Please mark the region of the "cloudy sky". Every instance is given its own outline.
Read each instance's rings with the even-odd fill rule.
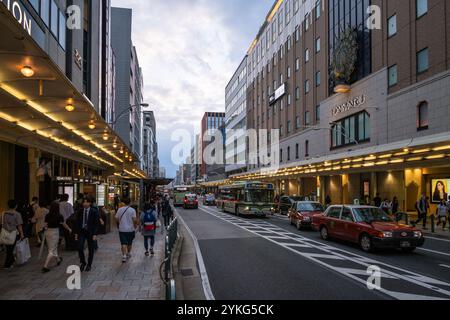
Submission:
[[[170,140],[173,130],[182,128],[188,130],[194,135],[198,130],[202,116],[207,111],[217,111],[224,112],[225,87],[247,51],[274,0],[111,0],[114,7],[133,8],[133,41],[138,51],[139,60],[143,70],[145,88],[144,93],[145,98],[155,112],[161,165],[166,167],[168,177],[174,177],[177,167],[171,160],[172,147],[177,143]]]

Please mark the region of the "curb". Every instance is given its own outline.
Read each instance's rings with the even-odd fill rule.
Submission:
[[[179,231],[178,235],[178,239],[172,254],[172,275],[175,281],[176,285],[176,300],[184,300],[183,287],[182,275],[179,271],[179,266],[183,242],[184,242],[184,238]]]
[[[175,210],[177,217],[181,223],[183,228],[187,231],[194,245],[196,256],[197,265],[201,280],[201,284],[203,291],[205,297],[207,301],[215,300],[214,296],[212,292],[211,288],[207,274],[206,269],[198,242],[197,238],[195,236],[177,210]],[[177,276],[181,276],[180,275],[177,269]]]

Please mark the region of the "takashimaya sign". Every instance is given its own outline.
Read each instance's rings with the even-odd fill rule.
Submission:
[[[31,37],[32,33],[32,21],[31,17],[28,16],[26,11],[23,7],[18,1],[10,0],[0,0],[7,8],[18,22],[19,22]]]
[[[354,98],[353,99],[348,101],[343,104],[334,107],[331,111],[333,117],[341,113],[347,112],[348,111],[352,109],[358,108],[362,106],[366,103],[366,97],[365,95],[361,95],[361,96]]]

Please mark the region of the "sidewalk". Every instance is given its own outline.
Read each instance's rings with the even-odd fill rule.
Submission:
[[[163,300],[165,296],[165,289],[159,275],[159,268],[164,256],[164,238],[158,230],[156,241],[154,257],[145,257],[145,253],[142,236],[137,234],[131,258],[128,263],[122,265],[118,232],[114,231],[109,234],[100,236],[98,241],[99,249],[96,253],[92,271],[88,273],[82,273],[82,289],[78,291],[71,291],[67,289],[66,282],[69,276],[66,272],[67,267],[71,265],[79,265],[78,253],[61,251],[65,262],[59,267],[54,267],[50,273],[46,274],[41,273],[45,257],[38,261],[39,249],[32,246],[32,259],[23,266],[17,266],[11,271],[0,270],[0,300]],[[4,251],[0,256],[0,262],[3,267],[5,256]]]

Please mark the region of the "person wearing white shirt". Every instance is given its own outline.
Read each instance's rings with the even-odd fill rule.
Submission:
[[[132,245],[135,238],[138,221],[136,210],[129,206],[131,202],[129,198],[123,200],[125,206],[118,209],[115,218],[118,225],[123,258],[122,257],[122,262],[125,263],[131,258]]]

